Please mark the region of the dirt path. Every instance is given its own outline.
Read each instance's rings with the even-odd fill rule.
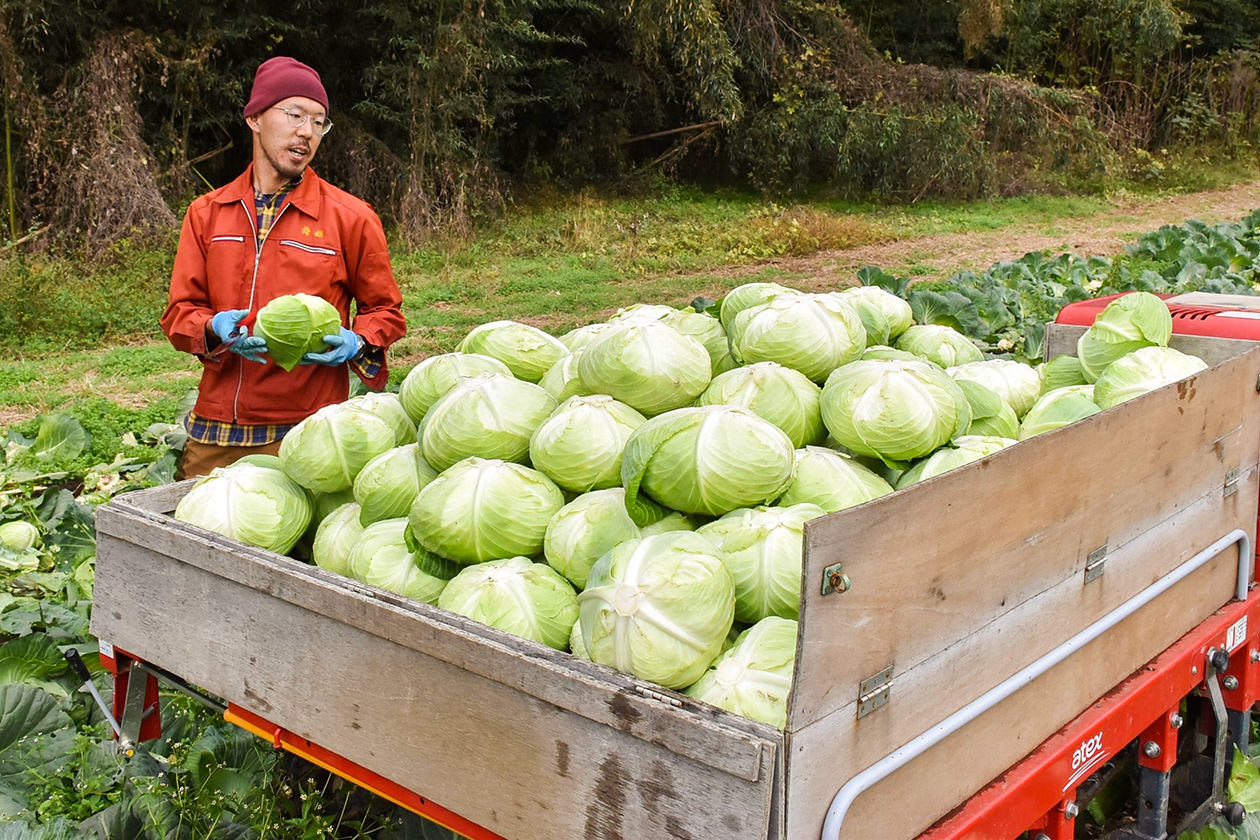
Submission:
[[[819,287],[852,282],[855,271],[871,264],[895,274],[912,273],[918,279],[944,279],[960,270],[982,271],[999,261],[1017,259],[1032,251],[1073,252],[1082,256],[1114,255],[1139,236],[1167,224],[1180,225],[1193,218],[1208,223],[1238,220],[1260,207],[1260,179],[1221,189],[1153,199],[1142,195],[1117,198],[1105,213],[1060,218],[1047,222],[1028,222],[997,230],[924,236],[819,253],[805,257],[777,259],[720,271],[723,276],[758,275],[770,267],[813,280]]]

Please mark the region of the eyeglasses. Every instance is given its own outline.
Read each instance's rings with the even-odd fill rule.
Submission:
[[[332,121],[324,117],[314,117],[303,112],[277,106],[272,106],[277,110],[281,111],[286,115],[289,125],[296,130],[310,121],[314,129],[322,136],[327,134],[333,126]]]

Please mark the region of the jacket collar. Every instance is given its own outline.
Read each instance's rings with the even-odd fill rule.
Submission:
[[[287,201],[292,203],[303,213],[313,218],[318,218],[322,181],[309,165],[304,173],[301,181],[290,194]],[[243,173],[221,189],[216,197],[217,202],[225,204],[245,201],[247,207],[253,207],[254,195],[252,174],[254,165],[251,163]]]

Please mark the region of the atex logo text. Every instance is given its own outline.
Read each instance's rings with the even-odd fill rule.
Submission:
[[[1103,733],[1100,731],[1080,744],[1073,754],[1072,763],[1073,770],[1077,770],[1087,763],[1102,751],[1102,737]]]

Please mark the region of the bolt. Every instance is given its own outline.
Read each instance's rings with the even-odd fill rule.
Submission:
[[[1154,741],[1147,741],[1143,746],[1143,753],[1149,758],[1157,758],[1162,752],[1160,745]]]
[[[1063,810],[1065,818],[1069,820],[1075,819],[1079,813],[1079,807],[1075,801],[1065,803]]]
[[[1252,649],[1250,652],[1250,661],[1253,663],[1260,663],[1260,650]]]
[[[1228,675],[1222,680],[1223,687],[1227,690],[1234,690],[1238,688],[1239,684],[1239,680],[1234,675]]]
[[[1034,836],[1031,840],[1052,840],[1049,836],[1043,832],[1040,832]]]
[[[1170,726],[1174,729],[1178,729],[1184,725],[1184,718],[1178,713],[1173,713],[1169,719]]]
[[[829,574],[829,582],[833,590],[841,593],[845,592],[850,588],[851,582],[848,575],[834,571]]]
[[[1192,666],[1191,670],[1191,674],[1193,675],[1197,675],[1198,671],[1197,666]]]

